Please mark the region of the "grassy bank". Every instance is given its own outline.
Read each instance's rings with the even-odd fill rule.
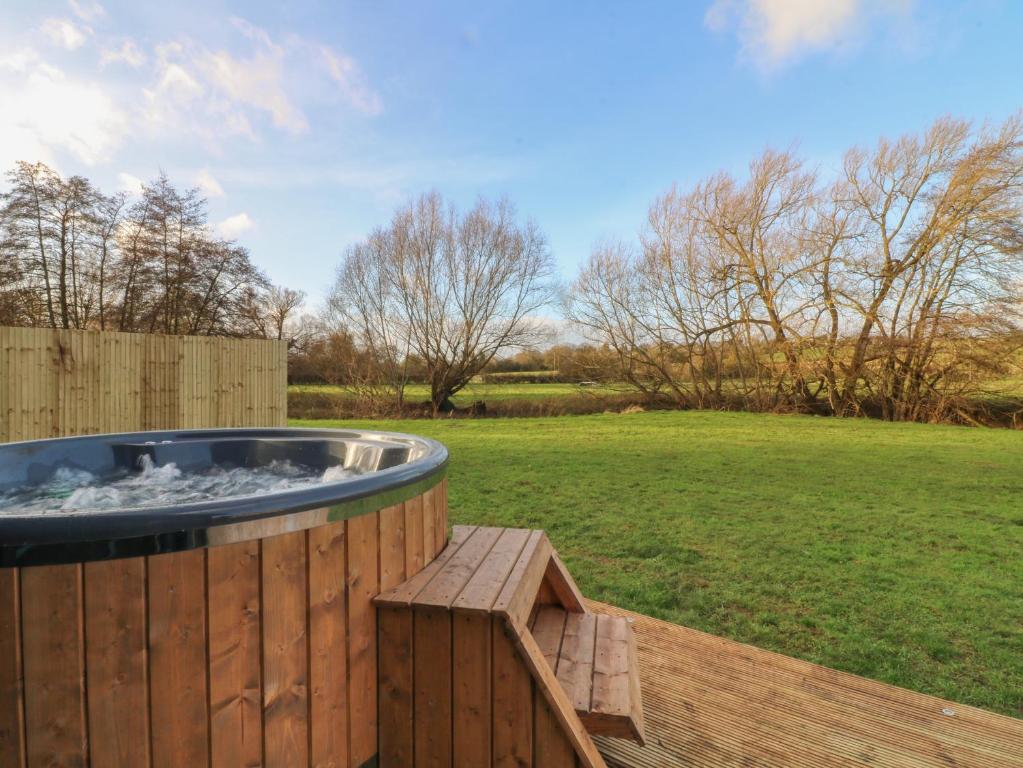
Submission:
[[[696,412],[654,412],[545,419],[352,422],[293,422],[310,425],[358,425],[418,432],[444,441],[452,453],[450,496],[453,522],[545,527],[588,595],[652,615],[884,681],[1023,717],[1023,435],[1018,432],[805,417]]]

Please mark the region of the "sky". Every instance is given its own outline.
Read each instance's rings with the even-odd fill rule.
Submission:
[[[846,148],[923,129],[941,115],[998,122],[1023,107],[1023,3],[1015,0],[691,0],[675,2],[469,2],[186,0],[151,2],[4,0],[0,13],[0,169],[22,160],[47,162],[65,174],[82,173],[108,191],[133,190],[163,169],[179,187],[198,186],[209,201],[212,227],[243,245],[274,282],[306,291],[313,306],[323,300],[345,248],[388,220],[395,206],[432,188],[464,208],[481,196],[506,196],[545,231],[562,276],[569,281],[596,242],[637,237],[652,199],[675,184],[683,187],[719,170],[739,174],[764,148],[794,148],[825,175],[835,171]]]

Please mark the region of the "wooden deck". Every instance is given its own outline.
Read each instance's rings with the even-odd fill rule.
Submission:
[[[610,768],[698,767],[703,768],[755,768],[804,766],[815,768],[928,768],[1021,768],[1023,764],[1023,720],[1002,716],[851,675],[591,601],[592,611],[632,617],[638,646],[646,723],[646,747],[615,739],[595,738]]]

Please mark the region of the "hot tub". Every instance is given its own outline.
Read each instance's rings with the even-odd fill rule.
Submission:
[[[434,441],[408,435],[337,430],[249,429],[134,433],[0,444],[0,765],[248,766],[365,765],[377,754],[377,629],[372,597],[420,571],[443,548],[446,537],[446,449]]]

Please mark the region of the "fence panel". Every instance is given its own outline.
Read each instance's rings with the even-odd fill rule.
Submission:
[[[0,442],[63,436],[137,430],[215,427],[284,426],[287,415],[287,353],[285,341],[153,335],[40,328],[0,327]]]

